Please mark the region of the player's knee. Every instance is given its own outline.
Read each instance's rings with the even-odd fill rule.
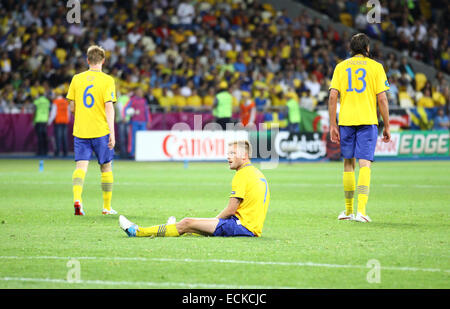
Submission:
[[[345,171],[353,171],[355,168],[355,160],[353,159],[344,159],[344,167]]]
[[[178,222],[176,226],[177,226],[177,230],[181,233],[183,233],[188,232],[190,227],[191,227],[193,220],[192,218],[184,218]]]
[[[371,165],[371,161],[363,159],[360,159],[359,161],[359,165],[360,169],[362,167],[369,167],[369,169]]]
[[[101,172],[108,172],[112,171],[112,167],[111,162],[106,163],[102,164],[101,163],[100,168]]]
[[[81,169],[85,171],[86,173],[88,168],[89,162],[90,161],[81,160],[76,162],[76,169]]]

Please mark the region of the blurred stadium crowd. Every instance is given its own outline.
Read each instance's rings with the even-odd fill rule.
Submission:
[[[0,5],[0,113],[32,112],[35,98],[43,96],[53,99],[56,94],[65,94],[73,74],[86,69],[85,54],[89,45],[98,44],[108,51],[104,71],[115,77],[118,96],[132,93],[137,88],[141,88],[153,111],[210,111],[220,82],[226,81],[233,98],[233,105],[237,110],[242,98],[252,98],[259,112],[285,108],[286,102],[294,97],[302,108],[312,111],[325,106],[329,84],[335,64],[349,56],[348,43],[352,33],[340,34],[331,27],[324,28],[318,19],[313,19],[302,10],[292,19],[285,10],[277,11],[270,5],[258,0],[201,0],[195,1],[177,0],[107,1],[99,2],[91,0],[81,2],[81,24],[66,22],[67,9],[65,1],[51,0],[44,1],[4,0]],[[314,8],[371,35],[409,55],[436,67],[439,71],[432,83],[422,72],[415,72],[405,58],[398,58],[393,54],[383,55],[376,43],[371,51],[374,58],[384,64],[391,86],[389,97],[391,106],[410,107],[445,107],[448,114],[449,88],[442,72],[449,72],[448,18],[450,6],[439,8],[431,1],[391,1],[383,10],[382,24],[369,26],[361,18],[365,8],[365,1],[325,1],[309,1]]]
[[[448,15],[450,17],[450,2],[439,0],[399,0],[381,1],[380,23],[368,23],[366,16],[373,7],[367,5],[368,1],[356,0],[318,0],[308,1],[299,1],[329,16],[334,20],[363,32],[398,50],[403,53],[432,66],[450,75],[450,56]]]

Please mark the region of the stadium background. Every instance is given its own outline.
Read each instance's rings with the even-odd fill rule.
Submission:
[[[299,145],[314,151],[305,154],[322,159],[331,154],[326,147],[327,88],[335,63],[349,55],[345,42],[357,29],[366,13],[365,1],[197,1],[193,28],[176,25],[179,1],[82,1],[81,24],[67,24],[67,1],[43,1],[5,0],[0,2],[0,44],[1,48],[0,109],[0,288],[176,288],[195,289],[357,288],[449,288],[449,231],[449,160],[379,161],[374,165],[369,210],[373,222],[369,225],[335,220],[343,205],[342,162],[287,164],[262,170],[270,183],[271,202],[262,237],[257,239],[200,237],[129,239],[118,226],[117,217],[101,215],[102,196],[98,171],[93,161],[87,176],[83,195],[86,217],[73,216],[71,177],[74,167],[70,153],[67,160],[50,159],[54,145],[52,140],[48,159],[35,156],[37,141],[33,123],[33,102],[38,98],[53,100],[55,95],[65,92],[73,74],[86,69],[85,49],[92,43],[114,48],[109,51],[105,71],[114,74],[121,96],[138,86],[145,90],[152,118],[147,133],[169,128],[180,120],[194,127],[194,117],[200,115],[206,123],[212,119],[208,89],[213,94],[222,80],[228,80],[235,97],[235,120],[239,118],[238,99],[242,90],[251,90],[252,98],[259,104],[256,122],[283,129],[276,135],[286,137],[286,144]],[[372,52],[383,63],[391,84],[390,98],[392,138],[399,142],[392,148],[379,149],[379,153],[405,159],[441,156],[448,159],[448,130],[434,130],[436,109],[443,106],[448,113],[448,25],[444,22],[450,11],[438,1],[382,1],[382,24],[364,26],[373,39]],[[224,207],[233,174],[224,163],[146,162],[115,160],[113,208],[142,225],[165,223],[168,217],[212,217]],[[286,128],[286,105],[279,95],[288,91],[294,89],[302,108],[301,134],[291,139]],[[414,39],[398,45],[399,12],[407,13],[410,28],[421,15],[425,17],[427,35],[422,43]],[[182,96],[175,102],[172,93],[193,90],[188,81],[198,85],[201,106],[186,107]],[[373,260],[380,262],[381,280],[369,276]],[[80,267],[80,282],[70,277],[78,260]],[[430,58],[425,44],[432,39],[434,58]],[[49,138],[54,139],[54,123],[46,128]],[[168,294],[157,291],[150,297],[153,301]],[[181,301],[175,297],[167,297],[163,303]],[[396,293],[397,299],[406,300],[407,293]],[[118,135],[116,154],[120,154],[121,139]],[[203,42],[204,51],[197,50],[196,42]],[[71,145],[71,126],[69,122],[68,140]],[[431,97],[425,96],[425,90],[431,88]],[[232,33],[239,39],[233,43]],[[262,162],[254,164],[262,169]]]
[[[56,96],[65,94],[72,76],[86,69],[85,52],[90,44],[99,44],[106,49],[108,57],[103,70],[115,77],[118,97],[132,94],[136,88],[143,89],[152,119],[146,124],[149,130],[170,130],[175,123],[186,122],[192,129],[195,115],[202,115],[202,125],[212,121],[212,106],[220,81],[227,81],[234,101],[234,121],[239,122],[241,99],[247,92],[255,103],[257,111],[255,122],[258,128],[287,128],[287,94],[293,93],[301,108],[302,119],[300,129],[308,141],[315,139],[308,133],[317,131],[326,148],[328,87],[335,64],[349,56],[348,41],[354,32],[363,31],[372,38],[372,56],[384,65],[391,87],[389,94],[392,131],[422,130],[418,143],[428,136],[428,131],[438,129],[436,120],[439,108],[449,115],[449,36],[447,18],[450,5],[442,6],[440,1],[381,1],[381,24],[368,24],[366,17],[370,10],[365,1],[255,1],[236,0],[223,1],[81,1],[81,23],[67,23],[69,8],[64,1],[3,1],[1,6],[0,31],[1,60],[0,91],[0,154],[29,155],[37,152],[37,140],[33,120],[34,102],[42,96],[52,101]],[[118,154],[128,158],[131,151],[131,128],[126,126],[127,133],[120,135],[121,128],[116,129]],[[49,155],[55,150],[54,126],[50,123],[46,129],[49,141]],[[116,123],[121,127],[124,104],[116,104]],[[72,146],[70,119],[67,134],[70,152]],[[184,16],[193,11],[193,16]]]

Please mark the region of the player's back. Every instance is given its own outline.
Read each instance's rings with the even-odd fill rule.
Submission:
[[[80,138],[96,138],[109,134],[109,128],[106,120],[105,103],[110,101],[115,103],[116,99],[114,79],[107,74],[100,71],[90,70],[74,75],[66,98],[75,102],[75,118],[73,135]]]
[[[340,97],[339,125],[351,126],[358,125],[367,125],[378,124],[377,111],[377,94],[390,89],[383,66],[375,60],[360,55],[356,55],[339,63],[336,67],[330,87],[339,91]]]
[[[245,192],[242,202],[238,208],[236,215],[241,221],[244,226],[256,235],[260,236],[262,232],[262,228],[264,223],[270,199],[270,194],[268,182],[262,172],[252,165],[249,164],[237,171],[235,177],[241,186],[246,187],[241,189]]]

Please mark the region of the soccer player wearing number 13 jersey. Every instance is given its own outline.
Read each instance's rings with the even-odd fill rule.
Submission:
[[[353,36],[350,43],[352,57],[341,62],[335,67],[330,87],[329,104],[330,132],[331,142],[340,143],[341,152],[344,159],[343,183],[345,196],[345,210],[338,216],[338,220],[353,220],[361,222],[370,222],[371,220],[366,212],[370,184],[371,166],[374,156],[378,132],[377,103],[384,122],[383,139],[386,143],[390,141],[389,116],[388,103],[385,91],[389,91],[389,84],[383,66],[379,63],[369,58],[370,46],[369,38],[364,34],[360,33]],[[355,159],[359,160],[358,193],[358,207],[356,217],[353,212],[354,194],[356,188],[355,173]],[[336,111],[338,95],[340,96],[339,129],[336,123]]]
[[[113,177],[111,162],[113,158],[115,142],[114,127],[114,109],[113,104],[116,99],[114,78],[102,72],[102,66],[105,61],[105,52],[100,46],[90,46],[87,52],[87,61],[89,65],[89,70],[75,75],[72,80],[68,91],[67,98],[70,102],[71,108],[75,116],[73,132],[76,167],[72,177],[75,215],[85,215],[82,203],[82,193],[84,180],[93,151],[96,155],[101,169],[101,183],[103,194],[103,208],[102,213],[106,215],[118,213],[111,208]]]

